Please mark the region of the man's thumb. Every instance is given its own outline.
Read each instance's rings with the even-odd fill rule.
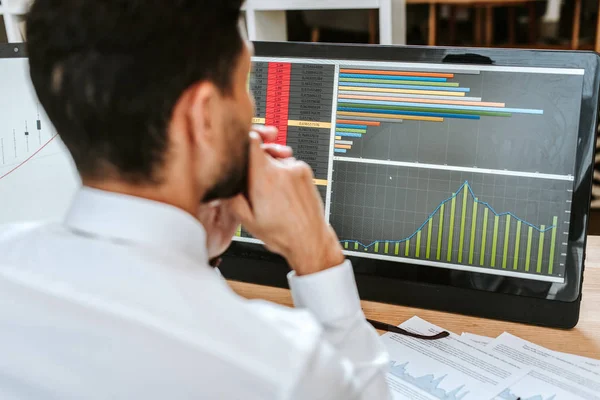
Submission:
[[[244,195],[240,194],[230,200],[231,209],[236,216],[241,220],[243,224],[252,224],[254,218],[250,203],[249,202]]]

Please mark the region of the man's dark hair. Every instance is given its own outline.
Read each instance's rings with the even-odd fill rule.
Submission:
[[[243,40],[237,27],[242,0],[35,0],[27,19],[27,36],[31,78],[40,101],[71,154],[80,173],[85,178],[101,178],[112,172],[132,183],[157,182],[157,171],[164,161],[167,149],[167,129],[176,102],[187,88],[200,81],[210,80],[226,93],[230,90],[234,71],[243,48]]]

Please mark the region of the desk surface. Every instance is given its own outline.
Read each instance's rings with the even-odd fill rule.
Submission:
[[[530,341],[554,350],[600,359],[600,236],[591,236],[588,240],[588,248],[580,322],[577,327],[571,330],[562,330],[537,327],[520,324],[459,315],[441,312],[366,301],[361,303],[368,318],[396,325],[416,315],[439,326],[459,334],[465,331],[486,336],[495,337],[506,331]],[[229,282],[235,291],[244,297],[253,299],[260,298],[281,304],[291,306],[292,302],[289,290],[235,282]]]

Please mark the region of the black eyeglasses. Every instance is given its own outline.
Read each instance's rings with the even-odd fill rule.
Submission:
[[[425,340],[437,340],[445,338],[451,335],[448,331],[443,331],[435,335],[428,336],[412,333],[393,325],[368,319],[367,320],[373,327],[377,329],[410,337]]]

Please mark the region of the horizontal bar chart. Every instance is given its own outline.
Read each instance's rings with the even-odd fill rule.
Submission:
[[[382,122],[377,121],[359,120],[350,120],[338,119],[336,124],[357,124],[365,126],[380,126]]]
[[[434,105],[436,104],[465,105],[493,107],[498,107],[502,108],[505,107],[505,103],[485,102],[465,100],[448,100],[424,99],[404,97],[380,96],[363,95],[343,94],[339,94],[338,99],[380,100],[399,102],[406,102],[430,104]]]
[[[351,112],[364,112],[362,113],[376,112],[380,114],[400,115],[407,116],[438,117],[443,118],[466,119],[480,119],[479,115],[462,114],[454,113],[450,113],[427,111],[417,111],[403,110],[399,109],[397,110],[383,109],[372,107],[338,107],[338,111]]]
[[[424,90],[431,90],[453,92],[460,92],[467,93],[471,90],[467,88],[440,86],[415,85],[401,84],[375,83],[369,83],[353,82],[341,81],[344,86],[351,87],[366,87],[373,88],[396,89],[401,89]]]
[[[420,81],[403,80],[383,79],[377,79],[369,78],[371,79],[357,78],[340,78],[339,81],[341,82],[364,83],[377,83],[381,84],[402,85],[426,86],[443,87],[451,87],[456,88],[459,84],[455,82],[442,82]]]
[[[391,93],[402,93],[407,94],[428,95],[451,96],[460,97],[464,97],[467,92],[447,92],[438,90],[426,89],[412,89],[390,88],[368,87],[364,87],[344,85],[338,88],[342,91],[360,91],[364,92]]]
[[[345,69],[340,69],[340,74],[367,74],[376,75],[399,76],[424,77],[437,78],[453,78],[455,74],[451,73],[423,72],[411,72],[407,71],[383,70],[356,69]]]
[[[483,118],[510,118],[516,115],[526,115],[539,116],[544,115],[544,109],[511,107],[503,101],[484,101],[483,97],[467,96],[472,91],[470,87],[462,87],[460,81],[461,74],[434,72],[382,70],[341,68],[338,81],[336,111],[337,119],[335,127],[336,148],[340,154],[344,149],[349,156],[354,156],[351,147],[361,141],[354,142],[350,148],[337,147],[345,145],[339,141],[351,138],[363,138],[371,132],[382,132],[381,124],[395,124],[411,121],[422,123],[453,121],[479,121]],[[474,85],[472,78],[469,82]]]
[[[406,115],[382,115],[381,113],[369,112],[362,112],[342,111],[338,111],[337,115],[347,117],[345,116],[364,117],[373,117],[382,118],[382,120],[391,119],[395,119],[404,120],[402,119],[411,120],[421,121],[438,122],[442,122],[445,120],[440,117],[422,117]]]
[[[409,81],[424,82],[446,82],[448,78],[431,77],[427,77],[400,75],[384,75],[383,77],[379,74],[371,74],[349,73],[345,73],[341,72],[339,76],[340,77],[340,81],[344,79],[350,79],[354,78],[361,79],[372,79],[399,80]]]
[[[362,87],[361,90],[346,90],[342,93],[340,92],[339,96],[353,95],[368,96],[378,96],[397,97],[414,99],[437,100],[467,101],[472,102],[483,102],[481,97],[466,96],[462,96],[458,99],[456,96],[440,95],[411,94],[391,92],[384,90],[376,93],[372,93],[364,90]]]

